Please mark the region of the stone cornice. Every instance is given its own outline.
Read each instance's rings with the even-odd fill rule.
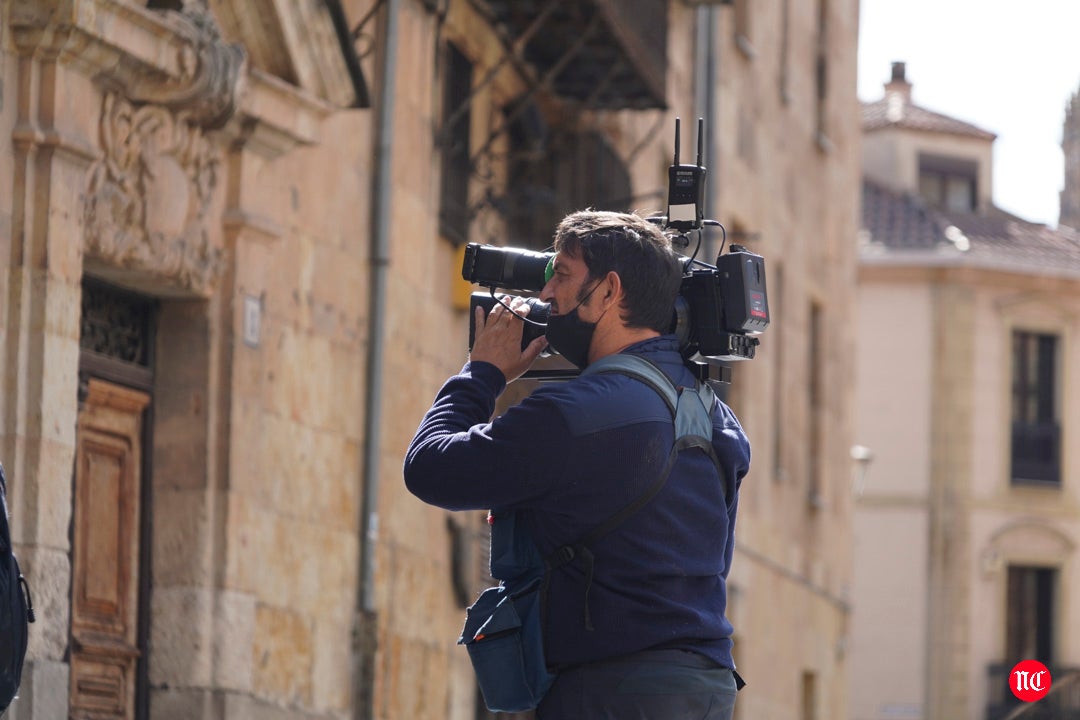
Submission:
[[[1006,281],[1017,285],[1032,284],[1043,286],[1050,281],[1063,288],[1076,287],[1080,277],[1080,268],[1070,267],[1051,267],[1043,263],[1011,263],[991,258],[971,258],[958,254],[939,254],[931,252],[912,251],[902,254],[860,255],[858,273],[860,280],[933,278],[939,280],[946,278],[976,283],[981,281],[991,284]]]
[[[192,121],[205,128],[220,127],[235,113],[246,74],[246,56],[242,46],[225,43],[209,12],[198,3],[189,3],[183,13],[152,11],[118,0],[14,0],[9,7],[9,22],[13,43],[20,54],[56,60],[100,81],[108,89],[133,101],[184,110]]]
[[[318,142],[322,122],[335,108],[311,94],[262,71],[252,68],[248,74],[248,89],[244,95],[238,112],[225,130],[233,139],[256,151],[262,157],[272,159],[299,145],[308,145]]]

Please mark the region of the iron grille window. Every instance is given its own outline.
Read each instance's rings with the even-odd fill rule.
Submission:
[[[550,246],[555,227],[567,213],[586,208],[624,212],[644,206],[648,210],[656,210],[657,199],[633,196],[628,168],[618,153],[600,133],[591,130],[579,131],[563,128],[541,131],[536,124],[519,121],[511,125],[511,146],[510,176],[514,179],[505,204],[510,236],[534,249],[543,249]]]
[[[1057,415],[1056,398],[1058,391],[1056,370],[1058,347],[1058,336],[1051,334],[1015,331],[1013,337],[1011,476],[1013,482],[1030,482],[1060,484],[1060,448],[1061,430]]]
[[[80,332],[80,349],[79,398],[84,398],[89,378],[93,376],[132,387],[147,388],[152,386],[155,336],[158,306],[156,301],[91,278],[85,278],[82,286]]]

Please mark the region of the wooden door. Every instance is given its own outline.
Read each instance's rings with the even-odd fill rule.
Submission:
[[[148,394],[96,379],[89,379],[87,394],[79,412],[75,468],[72,567],[70,717],[74,720],[130,720],[135,717],[136,668],[139,656],[138,644],[139,544],[142,417],[150,399]]]

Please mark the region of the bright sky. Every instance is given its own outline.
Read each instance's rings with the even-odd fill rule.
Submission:
[[[863,102],[881,99],[884,83],[890,79],[892,61],[904,61],[914,104],[959,119],[997,134],[993,157],[994,204],[1024,219],[1056,226],[1059,213],[1059,193],[1063,184],[1063,155],[1060,147],[1065,109],[1072,95],[1080,89],[1080,0],[1029,0],[1021,3],[1004,0],[861,0],[858,75],[858,95]]]

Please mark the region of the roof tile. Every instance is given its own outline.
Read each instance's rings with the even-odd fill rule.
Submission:
[[[863,131],[872,131],[888,127],[893,127],[923,131],[961,135],[994,141],[997,135],[969,123],[928,110],[908,101],[899,93],[887,93],[883,99],[870,103],[862,102],[863,124]]]
[[[996,207],[985,213],[950,213],[931,208],[919,196],[891,191],[871,181],[863,179],[863,235],[865,242],[860,250],[862,257],[883,255],[898,258],[915,251],[954,256],[966,263],[1011,267],[1023,272],[1062,271],[1070,274],[1080,272],[1080,232],[1064,226],[1054,229],[1042,224],[1027,222]]]

